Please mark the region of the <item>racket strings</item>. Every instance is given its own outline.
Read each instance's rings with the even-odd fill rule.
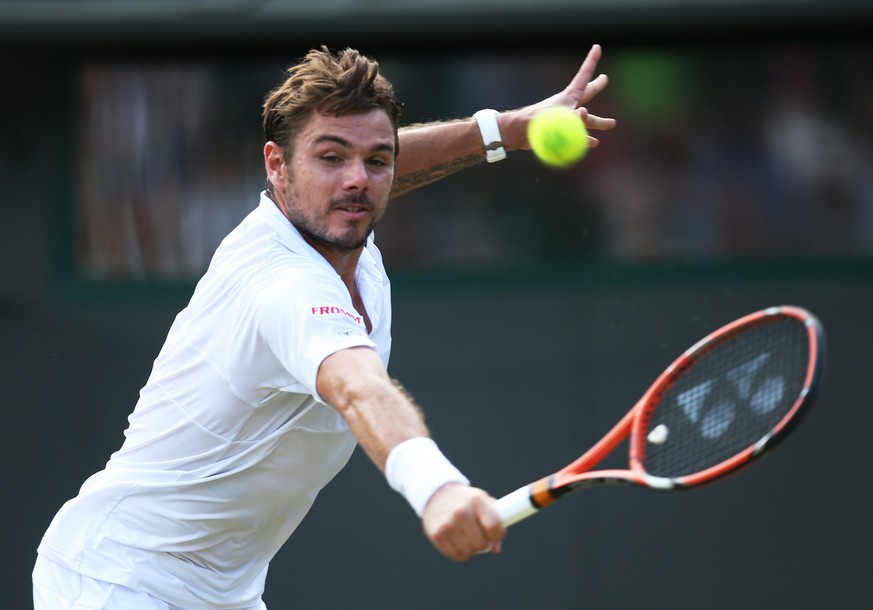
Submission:
[[[793,409],[805,387],[810,351],[807,329],[803,321],[793,317],[783,317],[737,329],[730,335],[694,354],[648,415],[647,438],[637,441],[645,444],[642,452],[644,469],[652,475],[671,478],[683,477],[704,471],[731,459],[755,445],[777,427]]]

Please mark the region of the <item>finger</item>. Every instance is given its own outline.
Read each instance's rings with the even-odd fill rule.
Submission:
[[[565,90],[565,92],[572,101],[577,105],[586,101],[585,95],[602,54],[601,46],[594,44],[582,64],[578,72],[573,78]]]
[[[609,82],[608,76],[605,74],[601,74],[587,83],[578,102],[580,104],[585,104],[603,91],[608,86]]]
[[[606,131],[613,129],[617,123],[615,119],[611,118],[605,118],[594,115],[588,114],[582,118],[583,119],[587,128],[595,130]]]
[[[499,554],[502,550],[502,542],[506,534],[506,530],[501,521],[499,516],[493,508],[493,498],[490,498],[476,506],[477,517],[484,536],[487,540],[487,546],[477,551],[476,554]]]
[[[456,561],[465,561],[475,554],[488,548],[491,542],[481,524],[474,501],[464,509],[454,512],[449,520],[442,524],[432,535],[432,541],[445,556]]]
[[[443,529],[431,536],[431,540],[435,547],[446,557],[455,561],[465,561],[469,556],[468,552],[458,544],[458,539],[455,534],[448,529]]]
[[[505,538],[506,530],[499,516],[493,506],[494,498],[486,497],[476,502],[475,507],[477,519],[484,535],[488,542],[490,547],[494,548],[494,543],[499,543]]]
[[[499,544],[505,535],[505,531],[497,514],[490,505],[494,501],[486,496],[473,498],[469,511],[465,511],[462,519],[456,520],[452,534],[453,544],[457,560],[463,561],[475,555],[484,553],[493,552],[496,543],[499,553]]]
[[[451,558],[457,561],[463,562],[478,554],[489,553],[494,543],[487,540],[481,530],[456,537],[450,548],[452,552]]]

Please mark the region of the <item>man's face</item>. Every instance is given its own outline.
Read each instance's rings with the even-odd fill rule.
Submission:
[[[288,170],[277,202],[285,215],[319,252],[349,252],[361,248],[386,208],[394,176],[395,141],[393,127],[386,113],[380,109],[368,112],[341,116],[314,114],[295,141],[292,156],[287,165]]]

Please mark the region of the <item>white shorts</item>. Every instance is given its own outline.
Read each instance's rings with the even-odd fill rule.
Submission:
[[[34,610],[185,610],[157,599],[143,592],[136,591],[124,586],[98,580],[84,576],[54,561],[38,556],[33,573]],[[262,601],[259,605],[238,610],[268,610]]]

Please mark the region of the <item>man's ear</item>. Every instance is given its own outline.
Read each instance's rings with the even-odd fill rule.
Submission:
[[[267,180],[275,186],[284,183],[287,169],[284,157],[284,149],[272,141],[268,141],[264,146],[264,161]]]

